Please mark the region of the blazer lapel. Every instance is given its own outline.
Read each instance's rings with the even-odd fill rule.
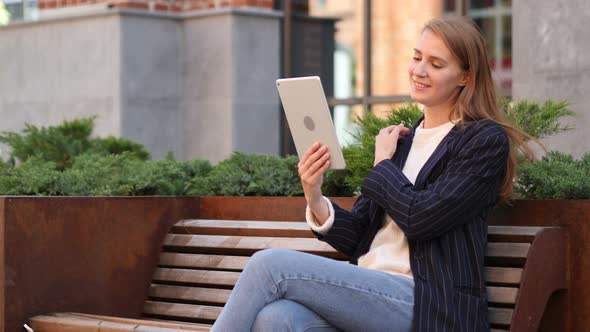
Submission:
[[[408,134],[399,138],[397,148],[392,160],[402,170],[404,166],[410,151],[416,129],[420,125],[424,118],[424,116],[421,116],[417,123],[412,126]]]
[[[404,166],[410,151],[415,131],[412,127],[407,135],[400,138],[399,139],[397,148],[392,160],[400,169],[403,169],[403,165]]]
[[[448,134],[442,140],[429,158],[421,169],[417,176],[414,186],[420,189],[425,187],[428,177],[436,165],[448,151],[448,145],[456,138],[458,134],[460,129],[455,125]]]

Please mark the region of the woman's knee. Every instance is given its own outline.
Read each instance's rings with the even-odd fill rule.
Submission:
[[[252,331],[289,331],[289,325],[286,320],[286,315],[281,304],[281,300],[279,300],[265,306],[258,314],[253,324]]]
[[[296,302],[284,299],[275,301],[264,307],[258,314],[252,328],[253,331],[287,331],[291,332],[336,331],[329,323],[306,307]]]
[[[267,249],[256,252],[251,258],[246,267],[246,269],[255,269],[266,268],[269,266],[276,266],[281,263],[291,260],[289,258],[294,252],[290,250],[278,248],[274,248],[270,249]]]

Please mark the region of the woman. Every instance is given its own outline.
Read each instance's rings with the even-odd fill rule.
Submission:
[[[344,210],[323,196],[321,190],[323,175],[330,165],[326,147],[316,143],[299,162],[299,171],[307,203],[307,222],[318,237],[349,257],[352,264],[281,249],[265,250],[254,255],[242,274],[212,331],[488,331],[487,302],[483,271],[487,232],[487,216],[498,200],[507,199],[510,195],[515,162],[511,142],[531,157],[531,151],[521,138],[524,134],[505,124],[497,103],[483,39],[475,24],[464,18],[434,19],[427,23],[415,48],[408,70],[412,99],[424,106],[424,117],[410,129],[401,124],[382,129],[376,138],[374,166],[362,184],[361,194],[351,211]]]

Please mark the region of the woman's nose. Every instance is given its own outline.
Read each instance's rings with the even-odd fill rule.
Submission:
[[[426,76],[427,72],[426,74],[425,66],[424,62],[420,62],[415,65],[413,72],[414,75],[422,77]]]

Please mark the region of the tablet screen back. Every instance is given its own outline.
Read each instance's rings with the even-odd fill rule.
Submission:
[[[277,87],[280,97],[297,151],[298,155],[301,161],[306,151],[317,141],[327,146],[330,153],[331,169],[345,169],[345,163],[337,137],[323,89],[319,77],[315,76],[313,77],[306,77],[283,79],[276,80]]]

